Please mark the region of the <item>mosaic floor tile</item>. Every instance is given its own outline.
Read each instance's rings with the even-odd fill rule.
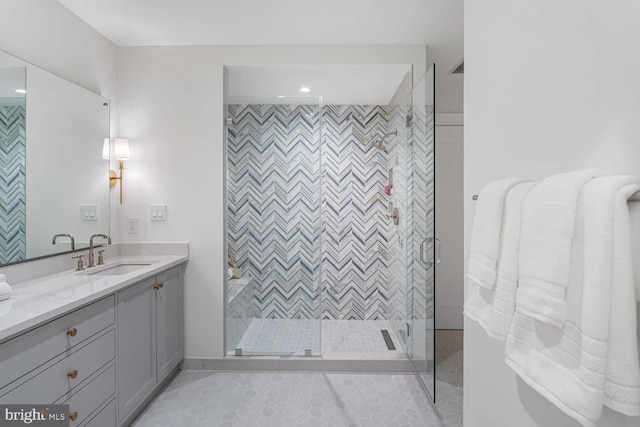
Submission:
[[[396,427],[440,427],[441,423],[421,389],[415,377],[411,375],[372,375],[301,373],[247,373],[200,371],[182,371],[172,382],[165,391],[158,396],[133,424],[137,427],[177,426],[220,427],[290,427],[294,426],[311,427],[366,427],[373,426]]]
[[[463,331],[459,330],[438,330],[436,333],[436,407],[443,421],[444,427],[462,427],[463,423]]]

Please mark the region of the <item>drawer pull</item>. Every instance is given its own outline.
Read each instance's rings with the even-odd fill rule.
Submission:
[[[153,289],[157,290],[163,288],[164,284],[165,283],[161,282],[153,286]]]
[[[73,328],[69,330],[65,333],[69,336],[74,337],[76,336],[78,331],[77,330],[76,328]]]
[[[78,371],[76,370],[72,370],[67,373],[67,377],[72,378],[70,379],[75,379],[77,377],[78,373]]]
[[[75,411],[69,415],[69,419],[72,421],[73,421],[77,420],[78,416],[78,412],[76,411]]]

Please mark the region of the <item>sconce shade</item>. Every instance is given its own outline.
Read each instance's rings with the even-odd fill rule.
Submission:
[[[110,139],[105,137],[103,145],[102,158],[106,160],[109,160],[110,158]]]
[[[114,141],[114,155],[115,159],[120,160],[127,160],[129,157],[129,143],[128,139],[120,138],[116,138]]]

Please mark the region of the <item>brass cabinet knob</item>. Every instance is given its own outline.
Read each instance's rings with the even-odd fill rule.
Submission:
[[[164,284],[165,283],[161,282],[158,284],[159,288],[163,288]]]
[[[78,413],[79,412],[75,411],[69,415],[69,419],[72,421],[75,421],[78,417]]]
[[[165,283],[161,282],[153,286],[153,289],[158,290],[162,288],[163,288],[164,284]]]
[[[75,379],[77,377],[78,373],[78,371],[76,370],[72,370],[67,373],[67,377],[72,378],[70,379]]]
[[[66,332],[68,336],[75,337],[78,331],[75,327]]]

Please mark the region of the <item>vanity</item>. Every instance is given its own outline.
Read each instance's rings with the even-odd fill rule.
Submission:
[[[103,265],[81,271],[67,270],[14,285],[13,298],[0,304],[0,404],[69,404],[70,426],[128,426],[150,400],[177,371],[184,357],[183,292],[183,275],[187,254],[177,255],[121,255]]]
[[[123,161],[129,158],[128,141],[111,135],[110,100],[14,56],[0,50],[0,144],[5,154],[0,159],[0,177],[5,184],[0,189],[0,225],[0,272],[7,277],[0,298],[0,404],[36,405],[69,404],[70,426],[128,426],[150,400],[176,373],[184,357],[183,275],[188,256],[188,243],[118,243],[111,246],[113,234],[121,228],[109,218],[115,206],[123,203]],[[165,219],[164,210],[161,215],[151,216],[150,220]]]

